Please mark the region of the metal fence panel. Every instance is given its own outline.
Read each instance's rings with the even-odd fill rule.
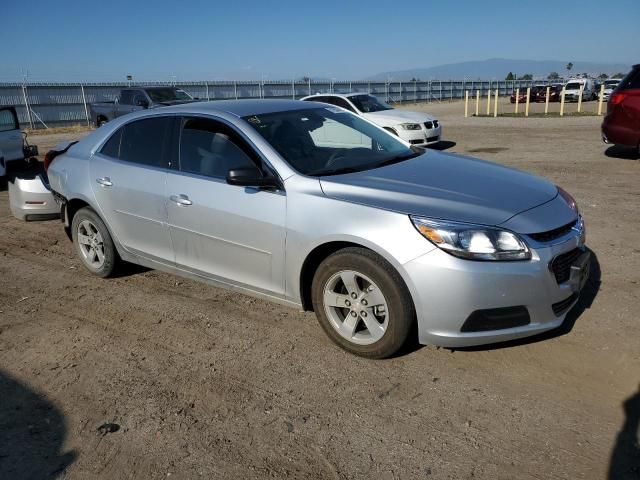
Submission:
[[[21,122],[27,126],[31,120],[35,126],[72,124],[88,122],[84,103],[115,101],[121,89],[130,86],[175,85],[198,99],[207,100],[257,98],[286,98],[299,99],[310,94],[325,93],[343,93],[362,92],[369,93],[391,103],[429,102],[464,98],[464,92],[469,90],[472,97],[479,91],[482,97],[498,89],[500,96],[508,95],[517,88],[525,88],[533,85],[534,81],[520,80],[513,81],[497,80],[466,80],[442,80],[393,82],[353,81],[249,81],[181,82],[91,83],[87,84],[71,83],[0,83],[0,105],[15,105]],[[547,84],[551,82],[534,82]]]

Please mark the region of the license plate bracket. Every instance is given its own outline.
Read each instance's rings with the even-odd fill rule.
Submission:
[[[582,290],[589,277],[590,271],[591,255],[589,251],[585,251],[574,261],[570,268],[570,273],[569,282],[573,292],[578,292]]]

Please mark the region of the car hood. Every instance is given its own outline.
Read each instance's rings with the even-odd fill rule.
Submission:
[[[489,162],[463,156],[430,150],[424,154],[410,160],[366,171],[341,175],[321,177],[320,182],[323,191],[328,197],[408,214],[448,220],[498,226],[518,214],[551,201],[558,195],[557,187],[547,180],[537,176]]]
[[[365,118],[381,126],[391,126],[403,123],[422,123],[435,120],[435,117],[422,112],[418,112],[394,109],[384,111],[365,113],[362,114]]]

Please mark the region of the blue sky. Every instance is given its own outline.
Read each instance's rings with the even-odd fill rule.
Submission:
[[[2,28],[0,32],[0,82],[21,80],[25,70],[32,81],[122,81],[130,73],[137,80],[163,80],[287,79],[305,76],[346,79],[356,79],[382,72],[497,57],[519,59],[640,63],[640,0],[581,0],[493,1],[489,0],[339,1],[221,1],[157,0],[146,2],[124,1],[6,0],[2,8]]]

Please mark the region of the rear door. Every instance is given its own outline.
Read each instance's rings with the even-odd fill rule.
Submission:
[[[0,109],[0,157],[4,157],[0,165],[0,174],[4,174],[4,168],[7,161],[18,160],[24,158],[23,147],[23,141],[22,134],[20,130],[17,115],[14,107],[4,107]]]
[[[171,134],[174,116],[156,117],[131,121],[118,129],[90,160],[90,181],[100,210],[107,223],[124,248],[130,252],[172,266],[174,257],[166,221],[166,182],[169,165],[169,149],[171,145]]]
[[[269,191],[227,184],[225,179],[229,169],[240,167],[254,167],[262,162],[260,156],[232,126],[210,118],[186,117],[181,120],[179,148],[175,153],[179,158],[179,170],[169,172],[167,181],[168,219],[177,267],[221,281],[279,295],[284,295],[284,258],[286,197],[284,191]]]
[[[617,113],[619,117],[616,119],[619,126],[627,131],[627,134],[631,141],[630,145],[640,145],[640,65],[636,65],[632,71],[622,80],[614,92],[623,95],[617,107]]]

